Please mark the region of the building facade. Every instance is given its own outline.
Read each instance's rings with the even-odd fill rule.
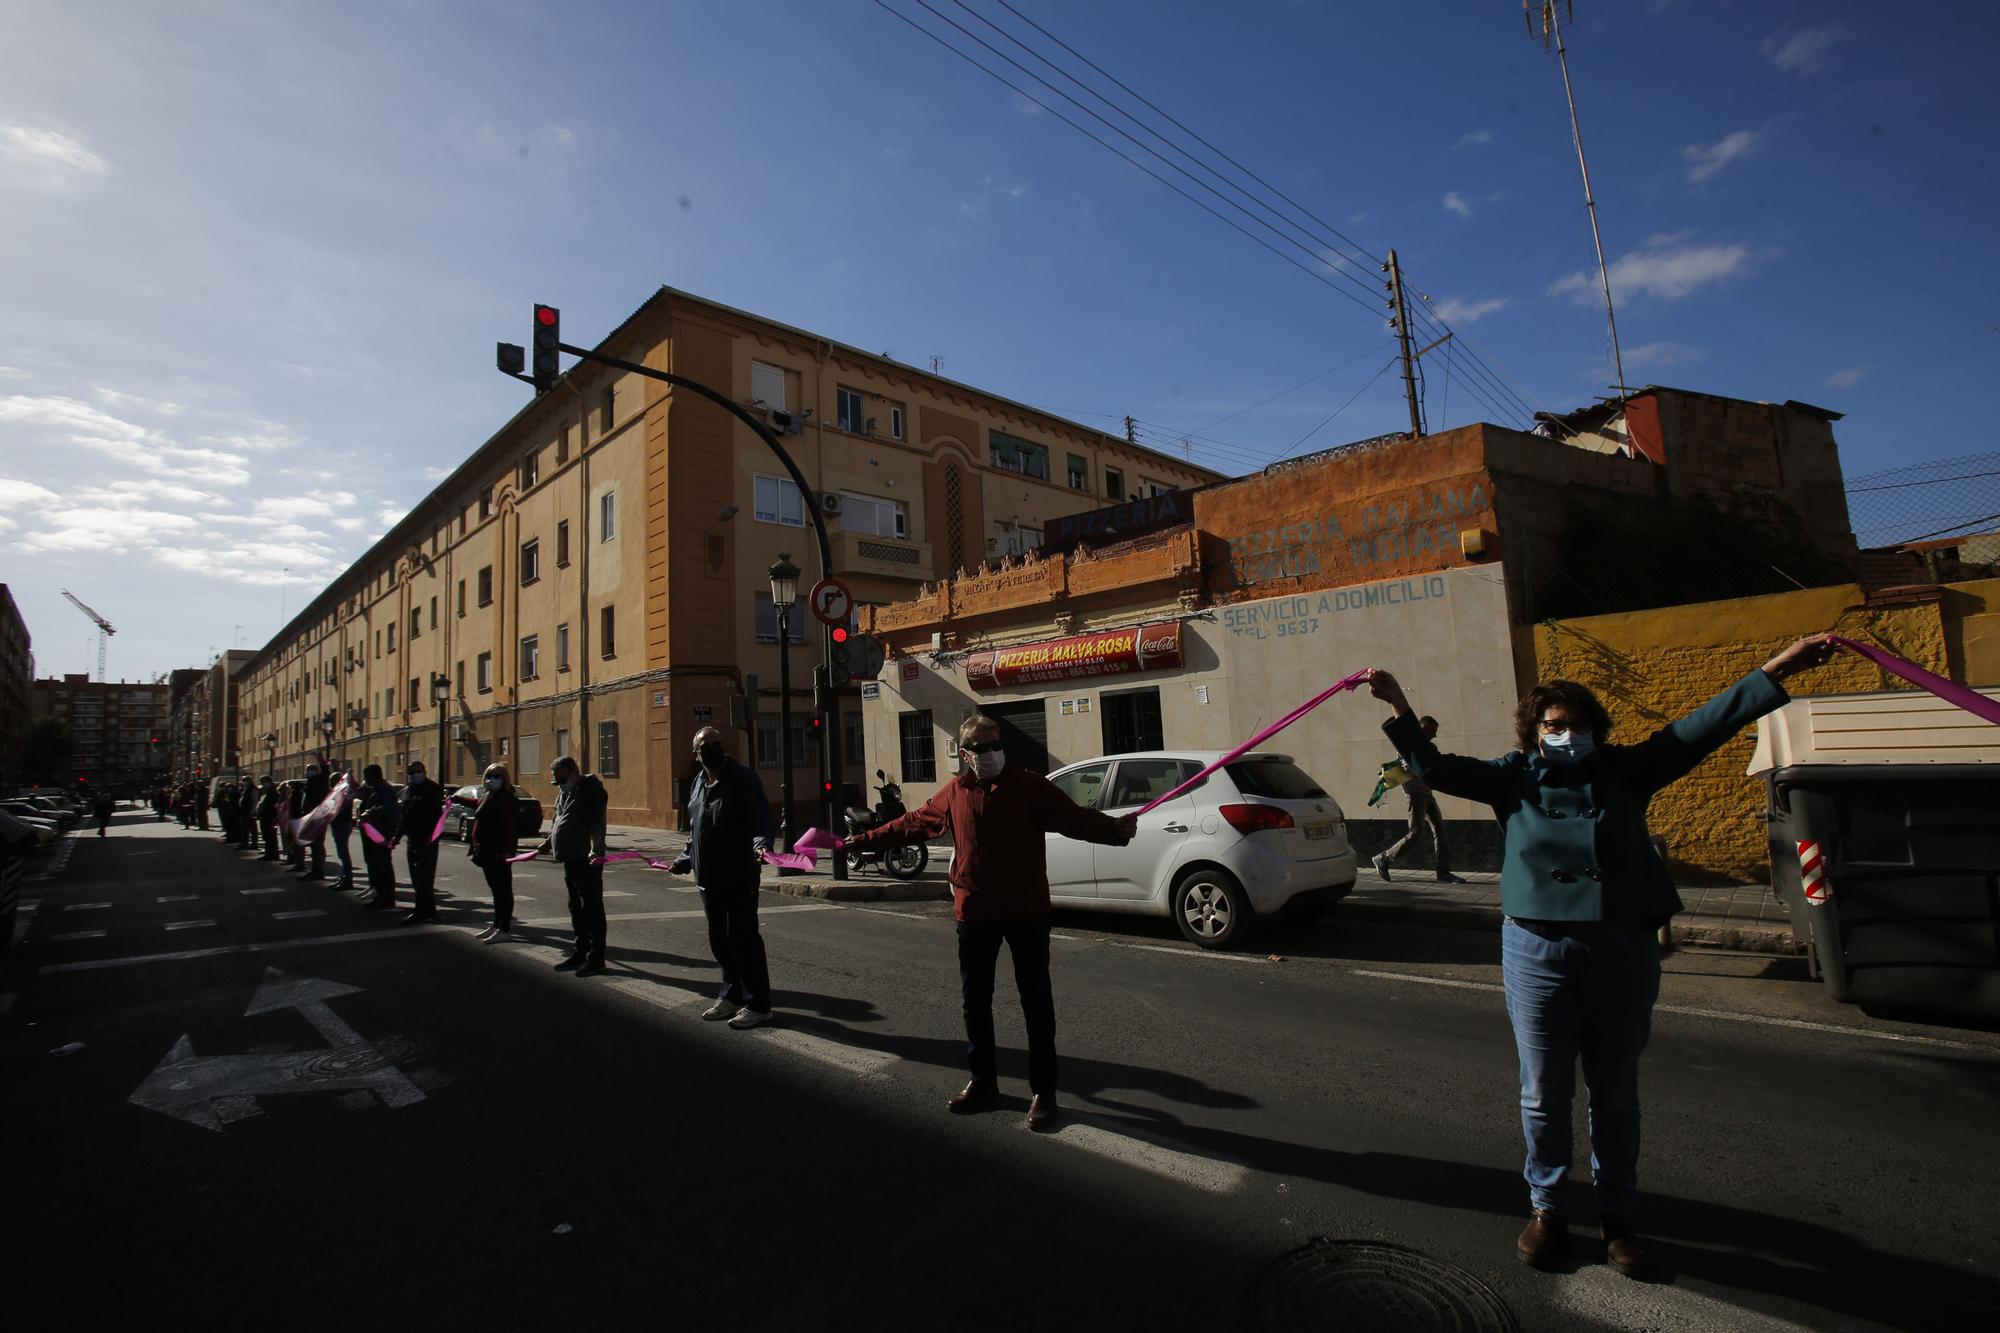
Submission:
[[[0,584],[0,792],[12,793],[23,781],[22,765],[31,718],[31,683],[34,678],[30,636],[7,584]]]
[[[756,675],[761,727],[739,747],[772,786],[787,742],[808,786],[817,761],[807,723],[817,639],[801,604],[788,625],[796,726],[789,740],[779,734],[777,622],[766,571],[784,553],[803,570],[802,588],[828,572],[843,579],[860,605],[890,604],[941,578],[1039,546],[1050,520],[1107,503],[1212,483],[1219,475],[948,379],[671,289],[661,289],[599,346],[599,351],[711,385],[764,418],[822,500],[833,546],[831,570],[821,569],[801,494],[756,434],[714,404],[644,377],[585,362],[505,425],[247,663],[238,678],[245,764],[291,771],[321,748],[342,763],[396,768],[422,757],[447,784],[473,781],[488,762],[506,763],[518,781],[546,797],[550,763],[568,753],[606,781],[613,823],[671,824],[695,729],[728,720],[730,697]],[[861,761],[858,688],[842,692],[849,771]]]
[[[59,679],[40,679],[33,682],[33,715],[58,719],[67,726],[71,745],[67,771],[53,776],[61,786],[82,782],[119,791],[136,791],[154,784],[168,769],[170,710],[169,688],[166,684],[91,681],[87,674],[71,673]]]
[[[249,765],[239,738],[239,687],[242,670],[258,656],[253,650],[233,649],[221,654],[207,670],[185,669],[172,673],[169,682],[171,717],[170,738],[172,780],[177,783],[235,772]]]

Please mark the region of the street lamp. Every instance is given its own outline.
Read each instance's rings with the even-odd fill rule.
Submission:
[[[431,697],[438,710],[438,731],[437,776],[441,784],[449,787],[451,780],[448,745],[446,731],[446,709],[451,697],[451,678],[446,673],[436,672],[430,676]]]
[[[793,764],[791,750],[792,722],[788,643],[790,614],[798,596],[799,568],[790,562],[788,553],[780,553],[778,559],[768,570],[772,602],[776,614],[779,657],[781,749],[782,757],[781,793],[781,832],[783,849],[790,851],[793,834]]]

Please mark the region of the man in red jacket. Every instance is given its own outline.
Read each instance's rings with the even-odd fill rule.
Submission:
[[[950,834],[956,850],[950,871],[971,1079],[946,1105],[950,1112],[964,1114],[992,1108],[998,1101],[992,998],[998,953],[1003,939],[1011,952],[1029,1040],[1031,1101],[1027,1125],[1037,1131],[1053,1129],[1058,1114],[1054,1006],[1049,972],[1050,898],[1043,834],[1050,832],[1100,844],[1123,845],[1132,840],[1136,818],[1117,819],[1078,806],[1035,771],[1007,767],[998,724],[978,714],[963,721],[958,734],[966,768],[923,807],[845,842],[849,851],[885,850]]]

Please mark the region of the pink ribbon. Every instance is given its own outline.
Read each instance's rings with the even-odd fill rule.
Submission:
[[[627,861],[642,861],[651,869],[670,872],[672,863],[647,857],[637,851],[621,851],[591,858],[594,864],[603,865]]]
[[[340,809],[352,800],[353,792],[348,775],[342,772],[327,796],[311,810],[292,823],[291,832],[295,841],[310,842],[337,816]]]
[[[845,839],[818,827],[810,827],[792,843],[791,852],[839,851],[844,845]]]
[[[442,837],[451,808],[452,801],[447,795],[436,826],[430,839],[432,843],[438,842]]]
[[[542,854],[538,849],[506,858],[507,863],[520,863],[534,860]]]
[[[800,871],[811,871],[816,868],[817,858],[813,852],[765,852],[761,854],[763,860],[773,866]]]
[[[1268,740],[1338,693],[1354,689],[1368,679],[1371,669],[1365,668],[1349,675],[1304,703],[1282,718],[1259,731],[1249,739],[1168,792],[1143,805],[1132,817],[1143,815],[1189,790],[1217,771]]]
[[[388,839],[373,826],[364,821],[361,825],[364,836],[378,845],[384,845],[388,844]]]
[[[1986,721],[2000,726],[2000,703],[1964,686],[1951,681],[1877,648],[1837,635],[1828,635],[1831,642],[1866,658],[1885,670]]]

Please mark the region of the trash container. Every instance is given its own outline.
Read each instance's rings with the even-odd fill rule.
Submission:
[[[1802,698],[1762,720],[1750,774],[1765,777],[1773,889],[1787,907],[1795,934],[1833,999],[1872,1007],[1913,1008],[1987,1020],[2000,1019],[2000,728],[1926,694],[1887,692]]]

